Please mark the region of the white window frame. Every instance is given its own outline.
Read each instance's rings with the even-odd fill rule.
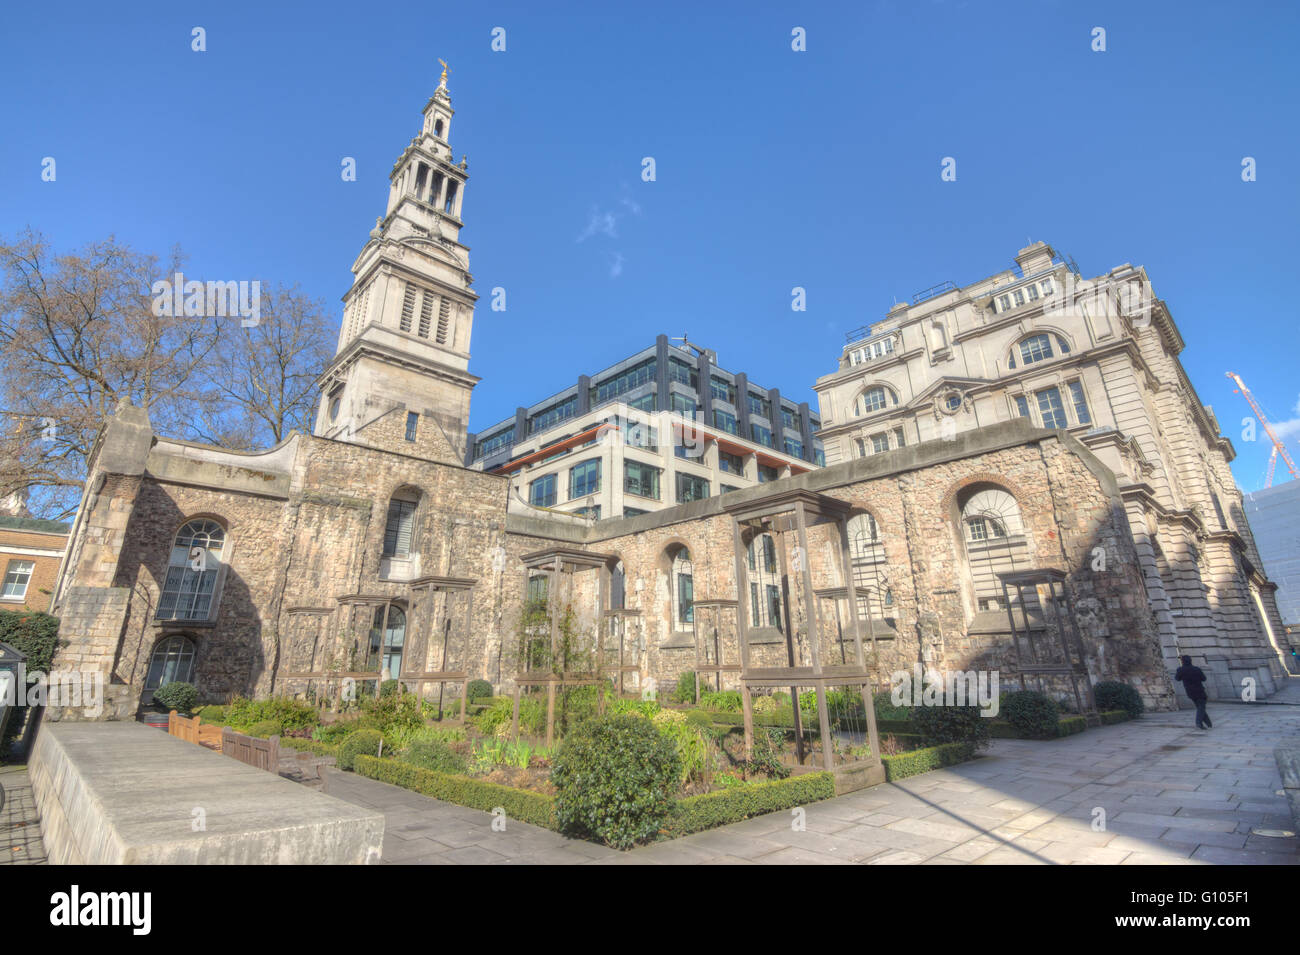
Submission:
[[[35,561],[18,559],[12,559],[8,561],[3,581],[3,589],[0,589],[0,599],[8,601],[25,601],[35,569]],[[17,578],[24,574],[22,568],[26,566],[25,577],[22,581],[22,589],[20,593],[10,593],[10,576],[14,577],[14,586],[18,582]]]

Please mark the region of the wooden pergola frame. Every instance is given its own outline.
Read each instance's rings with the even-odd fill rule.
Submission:
[[[518,670],[516,674],[511,734],[517,739],[519,734],[519,716],[522,688],[526,686],[545,686],[547,690],[547,714],[546,747],[553,745],[556,692],[558,688],[602,684],[604,679],[599,662],[603,649],[604,634],[597,632],[598,661],[595,672],[587,673],[558,672],[554,669],[559,640],[560,618],[562,603],[559,597],[561,580],[584,570],[600,569],[608,573],[610,565],[618,559],[613,555],[597,553],[575,548],[556,546],[521,556],[525,570],[541,570],[547,572],[547,616],[549,622],[552,670],[544,675],[530,676],[528,670]],[[602,579],[598,598],[597,619],[603,621],[609,589],[608,580]],[[524,606],[527,606],[529,574],[524,574]],[[604,693],[597,695],[598,712],[603,712]],[[519,665],[527,666],[527,654]]]
[[[643,612],[637,609],[617,608],[604,611],[603,618],[609,630],[601,634],[597,664],[597,673],[602,676],[611,673],[617,673],[617,689],[620,694],[625,693],[625,674],[630,673],[640,673],[639,655],[640,651],[639,640],[633,663],[627,663],[627,653],[628,627],[631,622],[641,623]],[[617,662],[612,665],[606,662],[606,637],[611,633],[618,638]]]
[[[456,615],[450,613],[451,602],[457,595],[464,594],[463,631],[459,634],[462,652],[466,649],[472,621],[472,590],[478,581],[470,578],[425,576],[408,581],[409,595],[360,594],[346,595],[337,598],[339,610],[350,611],[354,616],[358,607],[386,606],[380,629],[382,656],[384,635],[387,631],[389,607],[405,601],[406,629],[403,638],[402,668],[396,678],[400,685],[413,684],[417,695],[427,683],[459,683],[461,687],[459,713],[455,721],[462,724],[465,718],[468,671],[446,669],[452,641],[452,625]],[[376,681],[375,696],[380,694],[385,672],[382,668],[375,671],[292,672],[280,674],[276,680],[322,680],[328,691],[331,682],[348,679]],[[439,630],[442,634],[442,651],[438,670],[413,671],[406,668],[413,654],[408,651],[422,630],[426,641],[421,656],[427,659],[429,642]],[[424,626],[418,629],[412,627],[414,594],[424,591],[426,607]],[[445,593],[440,627],[434,628],[433,594]],[[343,624],[341,613],[334,631],[335,645]],[[318,608],[304,608],[296,612],[314,613]],[[439,700],[439,713],[443,709]]]
[[[852,639],[850,635],[846,634],[840,611],[841,605],[848,602],[848,588],[844,586],[821,588],[813,593],[816,597],[830,602],[833,608],[836,631],[836,643],[840,644],[842,655],[841,663],[847,663],[847,648]],[[865,638],[870,641],[872,656],[879,660],[879,643],[884,642],[893,642],[897,637],[896,629],[887,625],[884,618],[876,618],[870,614],[870,606],[868,603],[868,616],[864,618],[859,614],[858,622],[861,629],[865,621]]]
[[[723,504],[724,511],[733,517],[737,593],[743,596],[750,591],[745,531],[774,533],[777,545],[777,568],[782,587],[782,610],[785,616],[784,634],[788,665],[783,667],[755,667],[751,659],[750,638],[754,630],[747,601],[738,600],[738,630],[741,653],[741,680],[746,754],[752,754],[753,738],[752,692],[755,688],[790,687],[796,744],[797,772],[815,771],[803,765],[803,737],[798,700],[798,687],[812,687],[816,692],[824,769],[835,774],[837,791],[844,792],[883,781],[884,775],[871,691],[873,679],[864,655],[847,528],[851,504],[808,490],[792,489],[754,500]],[[852,662],[829,666],[820,659],[821,612],[813,583],[807,528],[827,523],[837,526],[842,577],[850,604],[854,653]],[[871,756],[867,759],[834,765],[829,715],[826,703],[826,689],[839,686],[857,687],[861,693]],[[796,532],[798,546],[805,556],[799,571],[803,576],[804,607],[811,666],[795,666],[795,642],[789,583],[790,565],[784,538],[787,532]]]
[[[1058,568],[1041,568],[1029,570],[1001,573],[997,575],[1002,587],[1011,635],[1016,668],[1022,690],[1026,688],[1025,676],[1038,676],[1041,691],[1043,676],[1064,676],[1069,678],[1080,714],[1092,725],[1099,725],[1100,721],[1086,664],[1086,654],[1072,609],[1072,603],[1066,583],[1068,575]],[[1049,606],[1055,627],[1048,625],[1046,608],[1043,613],[1043,627],[1032,627],[1025,595],[1031,590],[1039,607]],[[1041,662],[1040,650],[1056,650],[1049,642],[1053,629],[1057,635],[1060,658]],[[1022,637],[1027,644],[1031,660],[1028,664],[1022,659],[1021,642]],[[1016,620],[1016,607],[1024,626],[1022,631]],[[1014,606],[1009,597],[1013,588],[1017,598]],[[1040,587],[1046,587],[1048,600],[1044,601]]]
[[[722,642],[718,635],[718,625],[722,612],[729,609],[738,612],[738,601],[733,599],[711,599],[693,601],[692,625],[695,631],[695,703],[699,705],[701,696],[701,674],[715,674],[716,690],[721,691],[723,673],[739,673],[743,670],[740,663],[722,663]],[[714,663],[707,663],[706,643],[708,636],[703,631],[700,621],[700,610],[713,613],[714,625],[713,641]],[[737,621],[737,638],[739,641],[739,625]]]

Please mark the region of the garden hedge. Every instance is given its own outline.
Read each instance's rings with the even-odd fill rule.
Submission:
[[[295,737],[281,736],[279,747],[309,752],[319,756],[337,756],[341,744],[330,744],[311,739]]]
[[[450,803],[490,812],[499,807],[505,811],[507,818],[554,830],[558,829],[553,796],[470,778],[423,769],[394,759],[357,755],[354,761],[354,770],[359,775],[395,785]]]
[[[755,816],[784,810],[833,797],[835,793],[834,776],[828,772],[815,772],[788,778],[747,784],[678,800],[663,830],[669,837],[677,837],[744,820]]]
[[[1119,709],[1121,710],[1113,710],[1103,711],[1099,714],[1103,725],[1111,725],[1127,721],[1133,718],[1127,710]]]
[[[927,772],[931,770],[960,763],[973,758],[976,747],[974,743],[966,742],[954,742],[891,756],[883,756],[887,781],[893,781]]]

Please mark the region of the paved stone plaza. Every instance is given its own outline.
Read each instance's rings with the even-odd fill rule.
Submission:
[[[505,832],[492,832],[489,814],[448,805],[392,786],[327,769],[329,794],[385,812],[384,862],[402,864],[514,863],[709,864],[731,863],[868,864],[1149,864],[1295,864],[1300,862],[1300,841],[1252,835],[1251,829],[1294,829],[1272,753],[1276,743],[1300,736],[1300,680],[1293,679],[1272,705],[1212,704],[1213,731],[1196,731],[1191,710],[1161,714],[1055,741],[995,740],[983,759],[806,807],[806,830],[792,831],[790,813],[778,813],[624,854],[513,821]],[[1097,807],[1105,811],[1105,830],[1095,832],[1091,824]]]

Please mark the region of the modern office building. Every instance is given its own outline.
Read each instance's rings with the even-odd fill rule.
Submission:
[[[1180,654],[1190,654],[1212,675],[1213,691],[1224,697],[1240,695],[1245,679],[1268,689],[1283,670],[1282,625],[1229,464],[1236,454],[1210,409],[1201,402],[1178,357],[1185,344],[1165,302],[1156,298],[1145,270],[1126,263],[1090,280],[1045,243],[1036,242],[1016,254],[1013,267],[962,287],[947,281],[892,307],[884,319],[849,334],[835,371],[816,382],[828,465],[889,452],[917,442],[958,439],[962,434],[1015,418],[1071,434],[1116,476],[1137,547],[1167,666],[1175,668]],[[1032,558],[1019,532],[1020,506],[1010,488],[973,488],[955,501],[966,549],[977,574],[970,630],[991,633],[1007,627],[998,573],[1021,569]]]
[[[679,347],[660,334],[655,344],[529,407],[518,407],[515,416],[469,437],[468,467],[512,477],[512,503],[574,514],[591,520],[633,516],[806,472],[824,463],[817,416],[807,405],[783,398],[777,388],[762,388],[742,372],[732,373],[718,366],[716,352],[685,343]]]

